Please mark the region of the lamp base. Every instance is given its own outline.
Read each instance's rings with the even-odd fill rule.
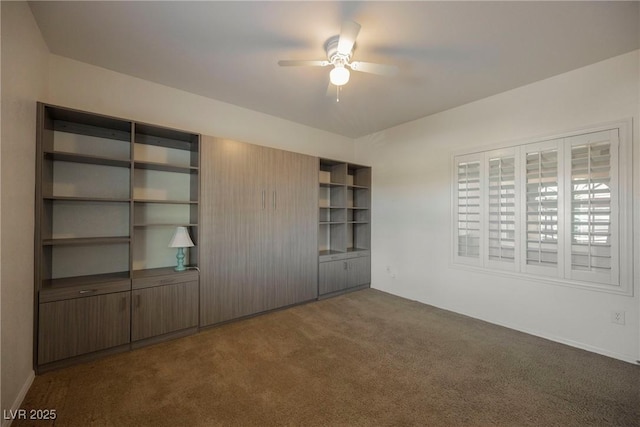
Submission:
[[[184,265],[184,261],[185,257],[184,250],[183,248],[178,248],[177,255],[176,254],[177,261],[177,265],[174,269],[174,271],[185,271],[186,269]]]

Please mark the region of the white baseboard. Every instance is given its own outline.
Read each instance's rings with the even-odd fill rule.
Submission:
[[[459,313],[471,317],[493,324],[541,338],[587,351],[605,356],[616,359],[636,365],[638,364],[638,360],[634,356],[610,351],[608,350],[575,341],[529,329],[519,327],[515,325],[506,324],[469,315],[464,313]]]
[[[541,338],[587,351],[616,359],[636,365],[640,364],[640,354],[637,358],[633,355],[618,353],[576,341],[530,329],[521,327],[518,325],[502,323],[497,321],[484,318],[478,315],[457,311],[447,307],[439,306],[394,293],[387,289],[375,288],[375,289],[403,298],[418,302],[422,304],[428,305],[479,320],[521,332]]]
[[[16,413],[20,407],[35,378],[35,374],[33,370],[32,370],[26,379],[22,387],[11,408],[12,413]],[[12,423],[13,419],[4,419],[4,413],[3,418],[2,427],[9,427]]]

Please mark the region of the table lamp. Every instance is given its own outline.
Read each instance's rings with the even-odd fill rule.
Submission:
[[[185,257],[184,250],[185,247],[193,247],[194,245],[189,235],[187,228],[183,226],[177,227],[169,244],[169,247],[174,248],[179,248],[176,256],[177,260],[177,265],[174,270],[177,271],[185,271],[184,260]]]

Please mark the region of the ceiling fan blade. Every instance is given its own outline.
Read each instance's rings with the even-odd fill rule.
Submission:
[[[342,25],[341,32],[339,38],[337,49],[338,53],[345,55],[349,55],[352,50],[361,27],[360,24],[353,21],[344,21]]]
[[[329,97],[335,97],[337,93],[337,87],[330,82],[329,82],[327,87],[326,96]]]
[[[330,64],[329,61],[323,60],[280,60],[277,65],[284,66],[320,66],[324,67]]]
[[[381,64],[366,62],[358,61],[354,61],[349,64],[350,68],[355,71],[387,76],[392,76],[396,74],[399,70],[397,66],[393,65]]]

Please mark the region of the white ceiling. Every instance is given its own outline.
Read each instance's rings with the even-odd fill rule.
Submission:
[[[632,2],[477,2],[354,2],[251,2],[66,2],[29,2],[50,51],[63,56],[350,137],[362,136],[640,48],[640,2]],[[278,67],[279,59],[325,59],[323,44],[330,37],[339,33],[342,20],[353,19],[362,25],[353,60],[397,64],[401,71],[393,78],[353,72],[337,104],[335,98],[326,96],[329,68],[313,67]]]

